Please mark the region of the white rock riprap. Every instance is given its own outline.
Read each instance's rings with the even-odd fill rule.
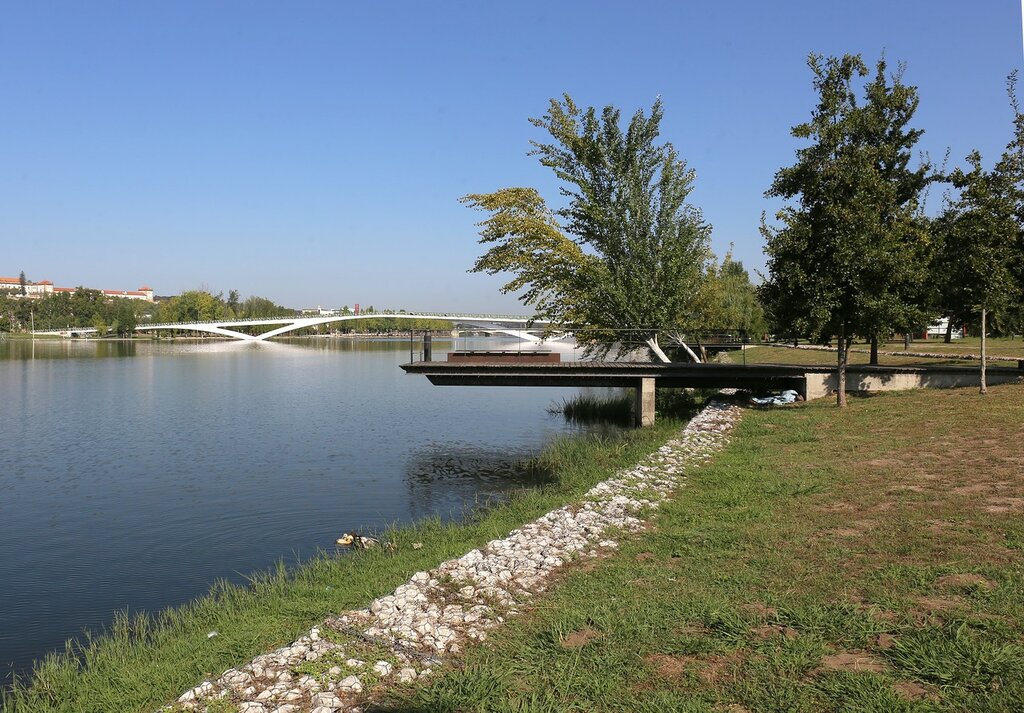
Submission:
[[[169,710],[205,711],[212,700],[226,699],[244,713],[280,713],[357,711],[364,692],[381,683],[406,683],[427,676],[468,641],[481,641],[532,596],[544,590],[552,575],[567,563],[582,557],[594,557],[618,546],[618,536],[641,529],[641,517],[664,501],[683,481],[687,470],[708,461],[726,443],[743,410],[733,404],[711,402],[687,424],[681,433],[637,465],[593,487],[580,500],[553,511],[499,539],[426,572],[418,572],[389,595],[376,599],[366,608],[330,618],[293,643],[257,657],[241,668],[230,669],[214,681],[205,681],[183,694]]]

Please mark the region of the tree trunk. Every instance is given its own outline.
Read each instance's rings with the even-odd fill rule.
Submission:
[[[665,355],[658,344],[658,338],[656,334],[650,337],[645,340],[647,344],[659,359],[661,361],[665,363],[670,363],[670,359]],[[701,359],[697,355],[682,339],[677,336],[672,336],[672,339],[681,346],[695,363],[701,363]]]
[[[951,315],[948,320],[944,341],[946,344],[950,344],[952,340],[952,335],[953,319]]]
[[[876,336],[872,336],[870,342],[870,365],[878,365],[878,339]]]
[[[658,343],[657,335],[647,338],[646,343],[661,363],[670,363],[671,361],[661,348]],[[692,351],[684,344],[684,348],[692,355]]]
[[[845,336],[840,336],[838,340],[837,357],[837,407],[842,408],[847,406],[846,391],[846,372],[848,349],[848,344]]]
[[[904,335],[904,350],[909,352],[911,345],[911,340],[912,336],[911,333],[907,332]]]
[[[984,395],[987,394],[986,373],[986,359],[987,355],[986,350],[986,308],[983,306],[981,310],[981,346],[980,363],[980,394]]]

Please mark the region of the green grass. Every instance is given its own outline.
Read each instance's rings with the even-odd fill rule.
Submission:
[[[958,355],[980,355],[980,338],[968,338],[957,340],[947,346],[941,338],[930,340],[913,340],[909,352],[946,355],[940,358],[912,355],[891,356],[880,354],[878,364],[894,366],[944,365],[979,366],[976,359],[957,359]],[[769,346],[748,347],[745,354],[738,352],[723,352],[719,359],[735,363],[746,363],[814,365],[836,366],[836,355],[834,351],[830,351]],[[1024,359],[1024,339],[989,338],[986,350],[990,356]],[[869,344],[857,343],[851,346],[849,360],[851,365],[866,365],[870,362]],[[902,339],[879,345],[880,351],[905,351]],[[1012,362],[1000,361],[990,362],[994,366],[1013,366]]]
[[[565,399],[559,404],[553,404],[548,408],[548,412],[554,414],[560,413],[569,421],[587,423],[599,422],[618,423],[627,423],[631,421],[633,409],[633,397],[628,393],[615,394],[600,396],[589,394],[578,394],[570,399]]]
[[[910,351],[915,351],[946,354],[980,354],[980,337],[970,337],[953,340],[950,344],[946,344],[941,337],[936,339],[922,340],[914,340],[911,345]],[[997,338],[987,338],[986,351],[993,356],[1008,356],[1024,359],[1024,339],[1003,337]],[[892,351],[903,351],[903,340],[895,340],[879,347],[880,349]]]
[[[832,351],[764,346],[747,348],[745,358],[747,364],[784,364],[836,366],[836,353]],[[977,361],[958,359],[952,356],[947,359],[939,359],[920,356],[893,356],[879,355],[879,364],[893,366],[954,365],[978,365]],[[854,365],[867,365],[870,360],[870,354],[859,351],[862,345],[856,345],[849,354],[849,364]],[[721,355],[733,363],[743,363],[744,355],[738,351]]]
[[[594,566],[578,566],[516,621],[467,651],[460,665],[446,669],[431,684],[395,693],[380,709],[394,711],[809,711],[1019,711],[1024,700],[1024,514],[1024,387],[997,386],[984,398],[973,389],[900,392],[855,399],[843,412],[824,402],[746,413],[735,440],[654,516],[652,527]]]
[[[536,466],[552,474],[551,480],[538,487],[519,491],[507,502],[472,515],[459,524],[428,520],[383,535],[397,545],[397,551],[369,550],[342,557],[323,554],[290,573],[283,567],[254,577],[249,588],[218,582],[209,596],[190,605],[149,616],[119,617],[105,634],[67,647],[67,651],[38,663],[32,676],[3,694],[1,709],[9,713],[152,711],[203,680],[296,638],[330,614],[366,606],[373,598],[388,593],[412,575],[483,544],[559,506],[655,449],[680,427],[680,423],[665,420],[653,428],[625,432],[615,437],[581,437],[556,441],[538,457]],[[412,549],[412,543],[422,543],[422,549]]]
[[[602,422],[624,424],[633,420],[634,396],[631,389],[623,393],[615,393],[608,395],[579,394],[571,399],[563,400],[561,404],[554,404],[548,408],[548,412],[555,414],[562,413],[567,420],[587,423]],[[656,418],[662,418],[686,420],[691,417],[713,393],[697,389],[663,388],[656,391]]]

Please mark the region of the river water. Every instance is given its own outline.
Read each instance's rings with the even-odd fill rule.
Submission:
[[[0,343],[0,683],[86,629],[101,630],[117,611],[157,610],[202,596],[217,577],[237,581],[282,559],[290,563],[328,548],[344,530],[369,531],[431,515],[456,516],[467,506],[501,496],[528,478],[517,463],[537,453],[550,439],[573,429],[545,408],[576,393],[576,389],[474,388],[436,387],[397,368],[411,356],[409,339],[318,339],[269,342],[87,342],[6,340]],[[500,341],[458,339],[457,348],[495,347]],[[435,360],[453,346],[452,341],[434,340]]]

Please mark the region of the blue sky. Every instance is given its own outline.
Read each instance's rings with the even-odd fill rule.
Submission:
[[[500,278],[466,273],[480,251],[474,223],[481,217],[458,203],[459,196],[514,185],[532,185],[556,202],[557,183],[528,153],[530,140],[544,138],[526,119],[543,114],[549,99],[568,91],[581,105],[618,105],[627,116],[664,98],[663,138],[672,141],[698,174],[692,198],[714,227],[714,248],[721,255],[733,242],[736,256],[752,269],[763,267],[758,219],[779,206],[762,196],[777,169],[792,162],[797,143],[788,130],[808,117],[814,101],[806,54],[861,53],[870,65],[881,55],[907,64],[905,81],[920,88],[921,104],[915,124],[927,132],[919,146],[940,161],[948,147],[955,162],[977,147],[991,163],[1010,138],[1011,114],[1005,94],[1005,76],[1022,63],[1021,8],[1014,0],[905,0],[730,2],[261,2],[253,1],[7,1],[0,6],[0,274],[112,289],[132,289],[146,282],[162,295],[200,287],[263,295],[290,306],[349,305],[521,311],[513,297],[499,295]]]

